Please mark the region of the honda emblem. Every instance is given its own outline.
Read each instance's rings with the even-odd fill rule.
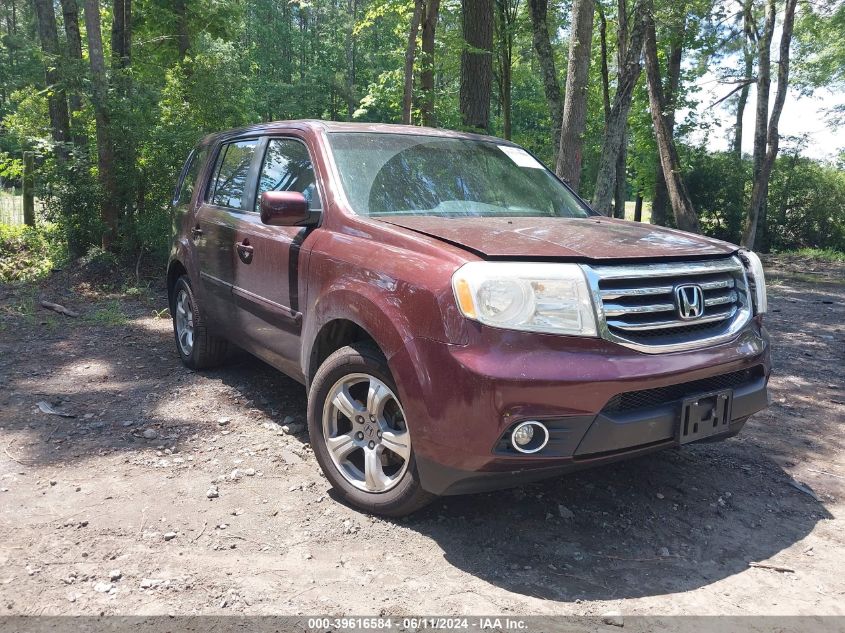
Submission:
[[[682,320],[694,320],[702,317],[704,313],[705,307],[704,297],[702,289],[699,285],[690,284],[676,286],[675,291],[676,302],[679,315]]]

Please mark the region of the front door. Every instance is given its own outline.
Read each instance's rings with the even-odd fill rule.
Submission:
[[[321,205],[312,162],[307,148],[301,140],[291,137],[264,139],[258,149],[263,155],[257,175],[252,208],[240,215],[236,233],[236,254],[233,295],[237,321],[250,342],[250,351],[281,368],[290,375],[298,375],[301,371],[300,359],[302,315],[300,298],[304,298],[304,288],[300,288],[299,281],[306,271],[308,252],[307,243],[313,232],[313,227],[285,227],[264,225],[260,219],[259,209],[261,194],[267,191],[298,191],[304,194],[312,210],[320,210]]]

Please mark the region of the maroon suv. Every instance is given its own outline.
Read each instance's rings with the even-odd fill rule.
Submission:
[[[330,483],[352,506],[393,516],[412,512],[437,496],[500,488],[695,441],[721,439],[737,433],[750,415],[766,407],[770,344],[761,320],[767,302],[763,272],[758,257],[727,243],[674,230],[600,217],[527,151],[500,139],[427,128],[292,120],[236,130],[207,137],[188,157],[173,199],[175,235],[167,276],[178,353],[189,368],[207,368],[223,360],[231,342],[303,383],[308,388],[308,429],[315,454]]]

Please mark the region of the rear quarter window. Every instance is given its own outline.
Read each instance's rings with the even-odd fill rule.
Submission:
[[[204,164],[207,156],[207,149],[204,147],[195,149],[191,152],[180,174],[173,200],[173,206],[181,206],[189,204],[192,200],[200,170]]]

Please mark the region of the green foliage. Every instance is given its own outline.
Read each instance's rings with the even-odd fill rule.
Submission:
[[[771,180],[767,210],[767,238],[770,249],[777,251],[790,251],[805,248],[815,248],[845,251],[845,172],[829,165],[793,154],[781,156],[777,159]],[[747,156],[740,161],[731,153],[708,153],[700,149],[690,152],[690,170],[687,176],[687,185],[705,231],[712,236],[738,243],[741,237],[747,199],[750,195],[751,165]]]
[[[172,0],[134,0],[132,10],[132,56],[129,68],[113,68],[110,57],[111,3],[101,2],[106,64],[108,68],[110,129],[118,144],[113,168],[118,182],[119,260],[163,262],[168,253],[171,228],[169,206],[177,174],[191,149],[207,133],[269,120],[304,118],[390,122],[400,121],[404,58],[413,0],[184,0],[184,16]],[[84,27],[82,60],[59,59],[60,86],[45,86],[45,59],[40,50],[32,2],[13,0],[0,6],[0,180],[16,182],[20,177],[21,151],[37,152],[36,194],[49,226],[49,241],[41,229],[16,242],[18,262],[62,241],[72,257],[96,254],[103,234],[96,134]],[[676,130],[683,170],[706,232],[736,242],[740,236],[750,190],[749,161],[689,145],[694,133],[709,132],[695,83],[717,62],[729,67],[740,46],[736,8],[707,0],[655,1],[659,59],[665,75],[670,44],[681,42],[684,49]],[[779,159],[773,173],[768,210],[768,241],[772,248],[843,247],[842,171],[836,168],[789,156]],[[512,138],[552,165],[551,121],[534,48],[527,0],[510,0],[518,9],[507,33],[512,34]],[[820,86],[840,86],[845,78],[845,7],[840,0],[821,0],[799,11],[793,67],[804,91]],[[435,116],[438,126],[459,130],[460,59],[463,48],[460,0],[441,0],[433,63]],[[644,74],[636,87],[630,116],[627,171],[630,197],[639,192],[648,200],[653,194],[658,164]],[[581,194],[591,197],[605,129],[597,15],[592,48]],[[51,138],[47,97],[60,87],[82,104],[72,119],[73,142],[57,148]],[[553,0],[548,7],[549,30],[561,87],[565,82],[571,0]],[[496,43],[490,128],[494,136],[503,134],[500,60],[504,38],[500,23]],[[615,91],[618,3],[600,0],[607,20],[610,96]],[[43,265],[15,265],[15,276],[49,269],[52,254],[39,260]],[[416,90],[425,63],[418,51],[414,67]],[[60,46],[65,49],[62,11],[57,11]]]
[[[845,4],[838,0],[822,0],[817,3],[807,3],[797,17],[795,30],[796,48],[793,71],[797,86],[807,92],[819,87],[834,89],[845,84],[845,9]]]
[[[60,265],[66,260],[62,241],[56,227],[51,225],[42,225],[36,228],[17,225],[0,224],[0,283],[5,283],[37,280],[47,275],[55,266]]]
[[[17,181],[21,179],[23,168],[23,163],[22,159],[16,158],[4,152],[0,152],[0,181],[4,180],[11,181]]]
[[[54,226],[57,236],[61,236],[66,244],[70,256],[75,257],[84,253],[90,245],[98,243],[103,230],[99,217],[99,204],[102,194],[89,158],[75,151],[68,158],[67,162],[60,162],[51,154],[43,155],[37,168],[38,176],[36,180],[36,198],[41,202],[45,218]]]
[[[778,158],[771,181],[768,205],[769,246],[775,250],[790,250],[810,247],[845,251],[845,172],[825,164],[795,155],[786,155]]]
[[[700,147],[685,153],[689,170],[686,181],[690,196],[699,215],[703,230],[709,235],[734,243],[740,243],[748,199],[750,195],[751,165],[749,160],[737,159],[736,155],[728,152],[708,153]]]

